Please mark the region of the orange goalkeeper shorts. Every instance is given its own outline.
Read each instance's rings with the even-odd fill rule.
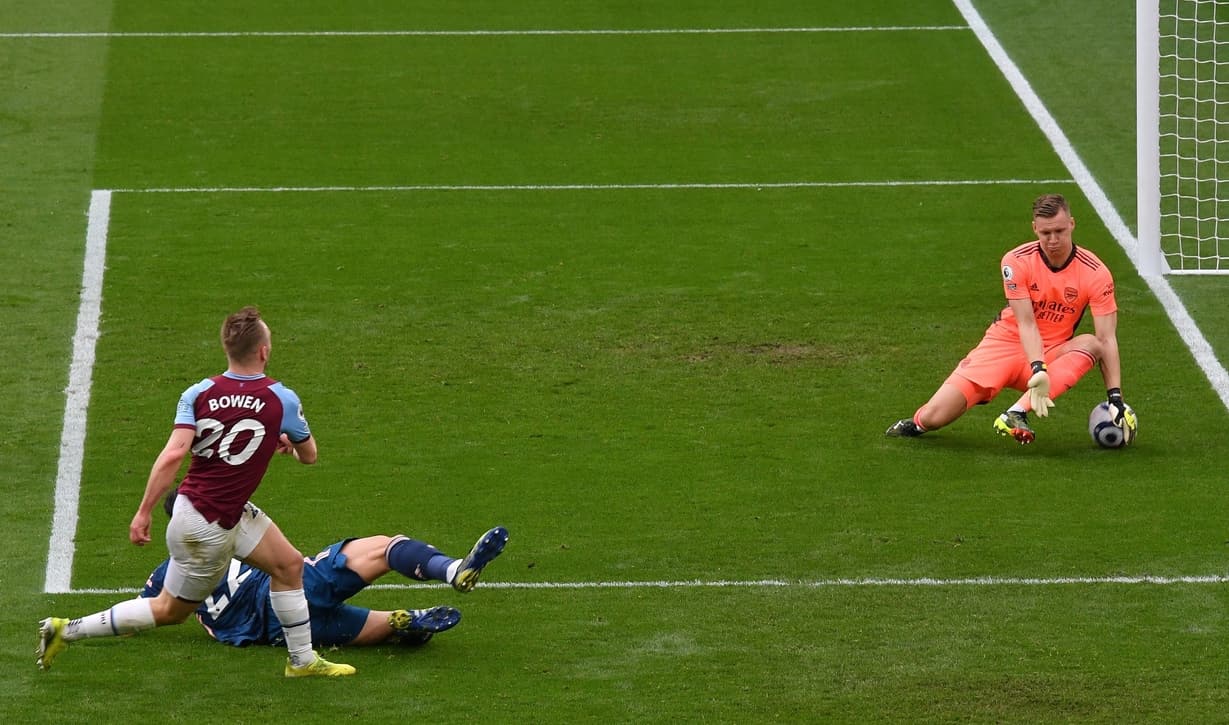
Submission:
[[[988,403],[1005,388],[1012,388],[1021,391],[1025,391],[1032,372],[1020,342],[984,338],[981,342],[960,361],[956,368],[944,382],[961,389],[969,406]]]

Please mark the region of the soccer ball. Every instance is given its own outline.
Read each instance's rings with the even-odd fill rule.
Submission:
[[[1137,426],[1120,426],[1114,422],[1108,402],[1101,402],[1091,410],[1089,417],[1089,432],[1094,441],[1103,448],[1119,448],[1127,446],[1134,441],[1137,431]],[[1127,410],[1133,413],[1133,409],[1127,406]]]

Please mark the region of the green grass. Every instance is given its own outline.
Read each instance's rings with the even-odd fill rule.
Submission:
[[[0,663],[14,674],[5,681],[0,707],[7,720],[36,718],[38,697],[30,687],[28,626],[48,603],[42,595],[64,396],[81,273],[84,210],[92,184],[95,144],[104,80],[105,47],[95,43],[71,45],[0,41],[0,178],[0,357],[7,372],[0,379],[4,415],[0,415],[0,460],[5,524],[0,532],[6,562],[1,566]],[[38,12],[20,2],[0,4],[2,22],[41,22],[43,12],[80,25],[106,24],[109,10],[106,3],[42,5]]]
[[[193,626],[74,645],[50,673],[35,672],[30,652],[37,618],[100,610],[120,595],[42,593],[88,191],[103,188],[1061,179],[1068,174],[970,32],[492,37],[0,39],[6,112],[1,121],[0,199],[1,356],[15,375],[0,380],[5,506],[0,711],[8,722],[171,720],[424,722],[751,721],[1043,722],[1210,721],[1225,709],[1225,586],[1098,584],[891,586],[813,586],[834,580],[1217,575],[1226,557],[1222,428],[1229,420],[1162,310],[1073,183],[919,187],[115,193],[73,569],[74,588],[137,588],[165,550],[130,546],[124,533],[183,387],[223,368],[215,331],[224,314],[250,302],[262,307],[275,334],[272,372],[301,394],[322,454],[315,468],[276,461],[255,499],[307,553],[343,536],[404,532],[460,554],[487,525],[506,524],[513,539],[483,581],[527,584],[782,580],[787,586],[540,588],[366,591],[355,602],[381,608],[451,603],[465,611],[462,625],[415,653],[379,647],[335,654],[361,670],[350,682],[283,682],[280,650],[223,648]],[[1001,307],[998,256],[1027,237],[1030,199],[1053,188],[1070,195],[1080,222],[1077,237],[1116,270],[1127,398],[1142,415],[1138,446],[1119,453],[1093,447],[1084,416],[1103,393],[1096,373],[1067,395],[1028,449],[993,436],[989,421],[1006,398],[921,441],[884,440],[883,428],[924,401]],[[432,4],[64,4],[38,13],[0,1],[0,30],[453,29],[961,25],[955,8],[940,1],[827,8],[798,3]],[[1059,11],[1057,3],[978,3],[1126,218],[1133,207],[1130,18],[1108,1],[1062,9],[1056,43],[1036,44],[1037,23]],[[1217,279],[1175,282],[1219,351],[1227,348]]]

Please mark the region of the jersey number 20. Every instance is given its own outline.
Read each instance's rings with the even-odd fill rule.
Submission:
[[[199,440],[191,449],[192,453],[203,458],[211,458],[216,455],[219,459],[231,465],[241,465],[250,459],[256,452],[265,435],[265,426],[256,419],[246,418],[233,423],[229,428],[222,422],[212,418],[199,418],[196,423],[196,435]],[[246,432],[251,434],[242,450],[235,452],[231,449],[239,435]]]

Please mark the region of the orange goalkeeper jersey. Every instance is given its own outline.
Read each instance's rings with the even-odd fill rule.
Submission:
[[[1003,286],[1006,299],[1030,299],[1044,346],[1049,347],[1072,338],[1085,310],[1091,308],[1094,317],[1117,312],[1112,274],[1094,253],[1074,246],[1072,255],[1060,269],[1049,267],[1038,241],[1032,241],[1018,246],[1003,256],[1001,264]],[[1006,306],[987,330],[986,337],[1001,340],[1020,341],[1017,320],[1011,308]]]

